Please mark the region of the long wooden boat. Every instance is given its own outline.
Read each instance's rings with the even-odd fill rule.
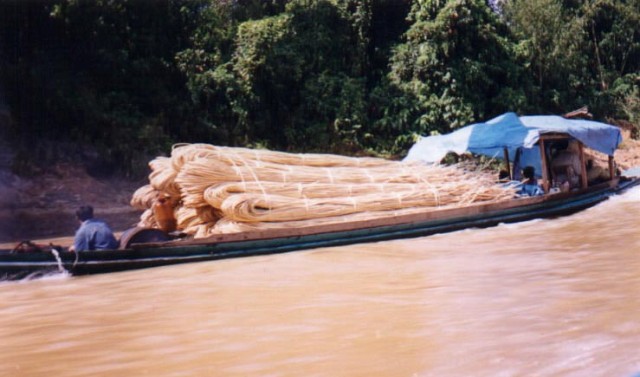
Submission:
[[[475,227],[487,227],[505,223],[570,214],[594,205],[613,195],[640,183],[640,178],[617,177],[612,180],[590,187],[569,192],[549,194],[543,196],[519,198],[487,204],[476,204],[461,208],[431,211],[387,218],[338,224],[265,231],[256,231],[215,236],[210,238],[197,240],[175,240],[137,243],[131,238],[124,249],[75,253],[62,250],[53,250],[37,252],[13,252],[9,250],[0,251],[0,279],[18,279],[26,277],[65,271],[73,275],[81,275],[123,271],[184,263],[281,253],[314,248],[423,236]]]
[[[492,157],[503,151],[506,170],[511,178],[527,160],[529,164],[539,161],[544,196],[520,197],[498,202],[480,203],[453,209],[426,209],[422,212],[376,219],[315,226],[225,234],[198,240],[170,239],[158,230],[134,229],[123,234],[119,250],[71,252],[51,247],[39,252],[0,251],[0,278],[13,279],[59,271],[79,275],[121,271],[192,262],[280,253],[313,248],[422,236],[474,227],[486,227],[504,223],[569,214],[594,205],[613,195],[640,183],[640,177],[616,176],[613,153],[623,139],[617,127],[592,121],[570,120],[555,116],[537,116],[519,117],[513,113],[506,113],[487,122],[470,125],[447,135],[424,138],[411,148],[406,159],[427,162],[437,162],[447,150],[458,153],[465,151]],[[571,190],[556,192],[563,182],[556,169],[553,165],[555,157],[553,150],[570,142],[578,143],[580,171],[576,171],[580,178],[580,185],[572,185]],[[585,146],[608,156],[608,175],[604,183],[589,185],[584,150]],[[516,157],[511,165],[509,155]]]

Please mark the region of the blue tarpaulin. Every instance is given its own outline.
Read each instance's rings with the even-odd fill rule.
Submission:
[[[483,123],[471,124],[449,134],[423,137],[410,149],[405,161],[421,161],[431,163],[439,162],[447,153],[452,152],[459,154],[469,152],[498,158],[502,157],[504,148],[508,148],[510,156],[514,156],[518,148],[530,149],[534,147],[542,134],[549,133],[565,133],[578,140],[589,148],[611,156],[622,140],[621,132],[618,127],[594,121],[566,119],[559,116],[518,116],[514,113],[506,113]]]

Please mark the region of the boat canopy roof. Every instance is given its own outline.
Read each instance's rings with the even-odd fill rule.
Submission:
[[[560,116],[519,116],[514,113],[509,112],[485,122],[468,125],[449,134],[423,137],[410,149],[404,161],[421,161],[431,163],[439,162],[447,153],[452,152],[459,154],[469,152],[494,157],[501,157],[505,147],[509,150],[510,155],[514,154],[518,148],[532,148],[539,140],[541,135],[552,133],[566,134],[578,140],[591,149],[598,151],[611,156],[622,140],[620,129],[614,126],[594,121],[567,119]]]

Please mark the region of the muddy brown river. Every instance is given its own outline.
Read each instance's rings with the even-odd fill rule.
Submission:
[[[78,278],[56,275],[36,280],[0,283],[0,376],[274,376],[407,376],[634,376],[640,373],[640,187],[590,209],[568,217],[527,222],[412,239],[313,250],[277,255],[208,262]]]

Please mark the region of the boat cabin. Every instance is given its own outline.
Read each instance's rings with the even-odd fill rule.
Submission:
[[[606,168],[598,165],[586,152],[587,147],[579,140],[568,134],[558,133],[542,134],[533,148],[517,148],[513,161],[510,161],[510,156],[508,148],[504,148],[503,155],[505,169],[509,174],[510,179],[522,180],[521,171],[525,166],[532,166],[539,182],[545,193],[563,191],[588,187],[604,181],[611,180],[615,177],[615,165],[613,156],[608,156],[608,164]]]
[[[526,166],[533,166],[537,178],[545,193],[550,193],[586,188],[593,184],[615,178],[615,169],[613,157],[615,150],[622,141],[621,133],[618,127],[594,121],[578,119],[569,119],[558,116],[518,116],[514,113],[507,113],[483,123],[472,124],[445,135],[438,135],[421,138],[409,151],[405,161],[421,161],[427,163],[439,163],[447,153],[452,152],[459,154],[468,152],[503,160],[510,179],[522,180],[521,171]],[[608,168],[599,167],[588,158],[585,149],[589,149],[608,156]]]

